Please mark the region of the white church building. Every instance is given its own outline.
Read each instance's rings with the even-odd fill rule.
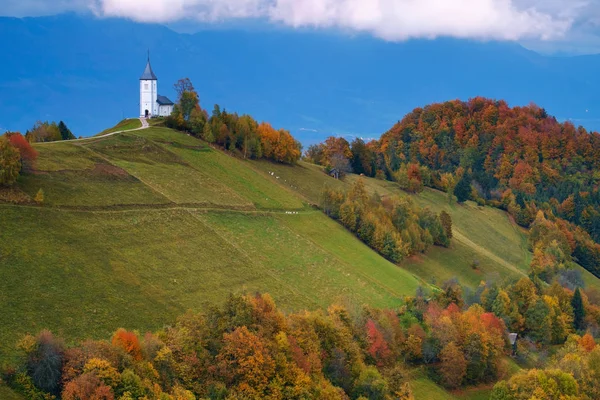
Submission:
[[[170,116],[173,111],[174,103],[165,96],[158,95],[158,80],[152,69],[150,62],[150,58],[148,56],[148,61],[145,69],[140,79],[140,117],[149,118],[161,116],[162,117]]]

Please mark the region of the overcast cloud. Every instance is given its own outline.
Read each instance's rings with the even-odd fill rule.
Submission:
[[[530,41],[551,41],[564,42],[571,37],[581,36],[580,30],[596,31],[600,22],[600,0],[334,0],[60,0],[56,1],[38,0],[2,0],[0,14],[18,16],[51,14],[67,11],[92,10],[96,15],[104,17],[123,17],[142,22],[168,23],[183,19],[217,23],[221,21],[250,18],[262,18],[277,24],[294,27],[335,28],[358,32],[366,32],[386,40],[404,40],[412,38],[431,38],[442,36],[464,38]]]

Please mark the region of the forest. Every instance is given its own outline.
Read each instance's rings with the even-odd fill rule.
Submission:
[[[562,250],[591,272],[600,277],[600,194],[599,190],[600,134],[576,127],[570,122],[561,123],[534,104],[524,107],[509,107],[506,102],[477,97],[465,102],[456,100],[414,109],[379,139],[366,143],[359,138],[350,143],[343,138],[331,137],[322,144],[309,146],[305,156],[307,160],[331,168],[397,182],[406,191],[415,193],[427,186],[447,192],[450,200],[461,202],[472,200],[481,205],[491,205],[508,211],[518,224],[530,228],[540,211],[562,231],[568,243]]]

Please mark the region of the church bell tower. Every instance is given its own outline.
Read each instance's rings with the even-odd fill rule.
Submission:
[[[149,52],[148,54],[148,60],[144,71],[140,79],[140,116],[142,117],[149,118],[154,116],[158,116],[159,113],[157,99],[158,97],[157,78],[153,71],[151,66]]]

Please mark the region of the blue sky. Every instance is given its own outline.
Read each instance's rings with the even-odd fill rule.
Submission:
[[[435,38],[440,36],[484,40],[505,40],[518,42],[529,48],[543,53],[574,54],[600,53],[600,0],[236,0],[3,0],[0,15],[17,17],[58,14],[64,12],[91,12],[100,17],[120,17],[142,22],[164,23],[176,29],[195,30],[233,25],[252,26],[252,21],[262,21],[273,27],[335,29],[350,33],[366,33],[388,41],[401,41],[416,38]]]

